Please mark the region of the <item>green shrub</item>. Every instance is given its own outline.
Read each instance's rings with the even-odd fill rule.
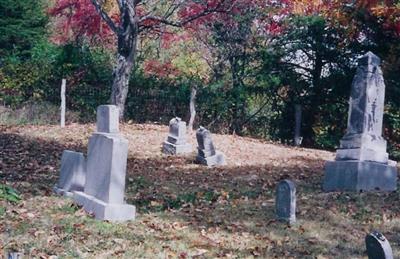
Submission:
[[[0,200],[3,200],[14,203],[18,203],[22,199],[21,197],[16,190],[11,187],[8,186],[3,184],[0,184]]]

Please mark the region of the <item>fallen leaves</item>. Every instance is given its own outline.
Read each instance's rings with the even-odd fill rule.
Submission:
[[[339,240],[351,243],[353,247],[345,246],[339,252],[349,258],[361,258],[357,251],[363,251],[363,236],[372,224],[390,230],[389,238],[396,233],[396,220],[400,215],[398,204],[400,197],[396,194],[381,195],[369,194],[352,195],[344,194],[323,194],[320,189],[324,160],[334,157],[330,152],[294,148],[247,138],[218,135],[213,135],[216,147],[226,154],[229,166],[218,168],[206,168],[194,163],[194,153],[183,157],[166,156],[161,153],[161,144],[167,133],[167,127],[154,125],[121,125],[122,132],[130,141],[127,173],[126,194],[127,201],[136,205],[138,210],[137,221],[120,224],[95,221],[70,201],[53,195],[52,188],[57,180],[61,153],[65,148],[85,152],[88,138],[95,126],[74,124],[64,129],[53,126],[2,127],[0,135],[0,181],[20,192],[23,199],[17,206],[0,200],[0,240],[8,240],[6,249],[32,247],[25,253],[38,258],[50,258],[55,255],[67,257],[104,257],[221,258],[338,258]],[[298,189],[298,225],[290,227],[275,220],[274,208],[275,184],[285,178],[290,178],[296,182]],[[190,142],[196,147],[194,135],[190,135]],[[332,255],[323,251],[332,251]]]

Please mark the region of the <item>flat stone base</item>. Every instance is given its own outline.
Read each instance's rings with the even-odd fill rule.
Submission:
[[[395,191],[397,188],[397,168],[393,166],[374,162],[358,161],[331,161],[326,163],[324,181],[323,186],[323,190],[327,192],[334,191]]]
[[[217,153],[213,156],[208,157],[204,157],[197,155],[196,158],[196,162],[202,164],[206,165],[210,167],[215,166],[219,166],[226,165],[225,157],[224,154],[218,151],[215,152]]]
[[[163,144],[162,152],[166,154],[175,155],[191,153],[192,151],[192,147],[190,144],[178,145],[173,144],[165,141]]]
[[[69,198],[73,198],[73,192],[71,192],[61,188],[58,188],[56,185],[53,189],[53,191],[57,194],[61,196],[64,196]]]
[[[95,218],[99,220],[120,221],[134,220],[135,218],[136,210],[135,206],[126,204],[108,204],[92,196],[88,195],[83,192],[74,192],[73,198],[76,203],[80,205],[84,208],[86,212],[94,214]]]

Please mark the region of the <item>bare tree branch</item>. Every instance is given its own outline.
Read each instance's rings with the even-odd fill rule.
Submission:
[[[159,22],[157,23],[175,27],[180,27],[184,26],[189,23],[204,16],[214,13],[225,13],[230,11],[228,10],[230,9],[226,10],[221,9],[221,7],[225,1],[226,0],[223,0],[218,3],[218,5],[213,8],[209,9],[206,9],[203,11],[182,21],[172,21],[168,19],[172,14],[171,15],[170,13],[168,17],[164,17],[153,15],[147,15],[142,17],[139,21],[139,23],[142,23],[147,20],[152,21]],[[150,25],[148,26],[142,26],[141,32],[142,30],[148,29],[156,25]]]
[[[118,28],[116,25],[109,16],[103,9],[100,3],[96,0],[92,0],[93,5],[95,6],[96,10],[102,18],[107,24],[111,29],[113,31],[117,34],[118,34]]]

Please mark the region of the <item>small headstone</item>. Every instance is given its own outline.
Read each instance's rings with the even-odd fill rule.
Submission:
[[[24,258],[24,254],[19,252],[8,252],[6,256],[7,259],[22,259]]]
[[[365,240],[368,257],[370,259],[393,259],[393,255],[391,247],[387,239],[380,233],[376,231],[374,231],[366,236]]]
[[[296,190],[295,185],[292,181],[288,180],[284,180],[278,183],[276,190],[276,216],[278,220],[281,220],[291,224],[295,223],[296,219]]]
[[[349,115],[347,128],[347,132],[340,142],[340,147],[337,151],[335,160],[326,164],[323,188],[326,191],[394,191],[397,187],[397,169],[388,158],[388,153],[386,152],[387,144],[382,135],[382,127],[384,106],[385,90],[385,86],[380,64],[380,59],[369,51],[367,54],[360,58],[357,71],[352,84],[351,95],[349,105]]]
[[[83,206],[86,211],[94,214],[96,219],[115,221],[121,221],[130,220],[135,218],[135,206],[126,204],[124,200],[126,171],[128,152],[128,141],[122,135],[118,134],[118,128],[114,128],[118,119],[118,113],[114,114],[115,109],[118,111],[117,107],[101,106],[97,111],[109,111],[113,116],[97,116],[102,120],[101,125],[115,125],[106,129],[98,126],[98,131],[91,136],[89,140],[86,181],[83,192],[74,192],[74,200],[79,204]]]
[[[59,180],[57,184],[54,188],[54,190],[57,194],[72,197],[74,191],[83,191],[85,183],[86,173],[86,162],[83,154],[74,151],[64,150],[61,161],[61,169],[60,176]]]
[[[119,112],[118,108],[114,105],[102,105],[98,107],[97,112],[97,132],[100,133],[119,133]]]
[[[212,141],[211,134],[208,130],[203,127],[201,127],[197,130],[196,134],[196,138],[198,143],[198,154],[196,158],[196,161],[201,164],[207,165],[208,166],[225,165],[226,163],[224,154],[216,150]]]
[[[167,139],[163,144],[163,153],[175,155],[176,154],[182,154],[189,153],[192,151],[192,147],[188,142],[187,144],[186,133],[186,122],[182,121],[180,118],[176,117],[176,118],[172,119],[169,124],[169,134]]]

